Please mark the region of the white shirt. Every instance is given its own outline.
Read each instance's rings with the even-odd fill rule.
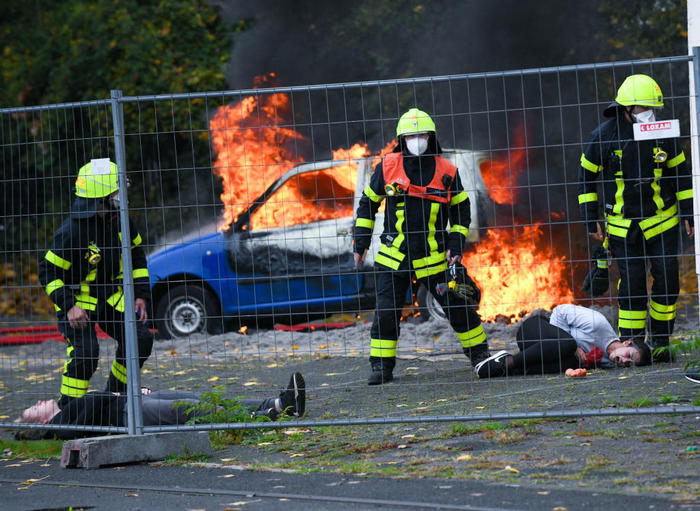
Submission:
[[[567,304],[554,307],[549,323],[567,332],[576,340],[578,346],[588,354],[595,345],[604,352],[600,366],[616,366],[608,357],[607,348],[613,341],[619,340],[619,337],[605,317],[600,312],[581,306]]]

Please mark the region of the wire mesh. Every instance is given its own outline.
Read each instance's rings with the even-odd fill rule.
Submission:
[[[293,400],[294,373],[303,373],[309,402],[306,415],[293,424],[308,426],[655,413],[698,413],[691,389],[676,385],[686,364],[697,358],[697,284],[693,243],[676,227],[680,242],[668,256],[679,261],[679,292],[650,298],[676,307],[672,342],[682,345],[673,362],[626,368],[589,366],[586,378],[565,377],[565,370],[584,364],[551,324],[546,313],[561,304],[579,304],[618,337],[618,257],[611,257],[608,291],[594,298],[580,286],[595,261],[595,247],[579,211],[580,159],[591,131],[606,120],[601,114],[626,76],[639,72],[653,76],[664,93],[663,118],[680,119],[680,145],[689,156],[688,56],[652,60],[305,87],[275,87],[273,75],[259,77],[260,89],[116,98],[106,101],[0,110],[3,176],[1,333],[3,405],[0,427],[18,427],[15,418],[34,401],[65,397],[67,377],[90,383],[70,398],[91,390],[71,414],[90,416],[49,430],[127,431],[125,382],[109,376],[144,360],[140,383],[154,391],[142,397],[144,430],[285,427],[273,422]],[[147,255],[149,286],[145,294],[132,273],[120,282],[121,265],[89,284],[100,294],[133,285],[135,297],[146,299],[148,322],[135,321],[138,333],[124,334],[124,316],[92,312],[91,350],[72,351],[81,339],[66,340],[65,320],[49,300],[39,266],[55,248],[57,234],[74,207],[77,170],[94,159],[118,160],[115,138],[123,141],[128,204],[122,204],[133,222],[131,256]],[[375,168],[397,147],[396,126],[402,114],[414,106],[428,112],[434,122],[442,157],[457,168],[458,179],[470,200],[458,215],[458,201],[431,209],[428,201],[414,197],[395,198],[372,188]],[[444,269],[425,279],[410,264],[431,254],[443,254],[454,242],[454,223],[464,226],[463,264],[481,292],[477,321],[462,318],[470,308],[455,298],[443,309],[437,285],[450,283]],[[507,374],[480,379],[473,369],[482,327],[491,353],[506,350],[513,360]],[[73,240],[78,259],[88,254],[92,235],[110,238],[101,251],[122,250],[120,217],[113,211],[113,228],[103,223]],[[390,354],[396,358],[392,383],[368,386],[369,355]],[[409,265],[390,272],[382,261],[381,246],[393,245]],[[367,257],[356,267],[354,252],[362,226],[372,233]],[[77,295],[86,276],[64,271],[64,285]],[[640,267],[633,275],[646,292],[654,281],[637,255]],[[123,110],[124,130],[113,123],[114,104]],[[78,374],[68,365],[79,362],[98,369]],[[608,349],[599,337],[581,347]],[[124,341],[135,343],[131,356],[120,352]],[[648,294],[640,295],[646,313]],[[661,280],[674,281],[673,270]]]

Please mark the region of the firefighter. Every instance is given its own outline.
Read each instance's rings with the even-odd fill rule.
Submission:
[[[95,324],[116,340],[118,345],[105,390],[112,392],[125,392],[127,379],[124,316],[125,305],[122,284],[121,235],[118,208],[117,166],[107,158],[92,160],[80,168],[75,184],[76,198],[71,207],[70,215],[55,232],[51,247],[39,264],[39,279],[56,308],[58,327],[68,344],[58,404],[63,409],[72,399],[81,397],[88,391],[89,381],[98,366],[99,348],[95,330]],[[143,239],[130,218],[131,247],[135,301],[133,305],[139,320],[136,324],[139,359],[141,367],[150,355],[154,337],[145,325],[148,318],[146,302],[150,290],[145,254],[141,244]]]
[[[428,114],[413,107],[400,118],[396,129],[397,145],[376,167],[358,205],[354,236],[354,259],[358,268],[363,262],[371,242],[376,214],[382,201],[386,200],[381,246],[374,262],[377,301],[371,336],[369,385],[383,384],[392,380],[400,328],[400,314],[413,276],[429,290],[443,308],[473,366],[489,356],[485,333],[477,310],[480,292],[461,265],[461,257],[470,222],[470,204],[468,194],[463,188],[456,168],[440,155],[441,149],[436,137],[435,124]],[[455,281],[455,277],[448,274],[450,264],[453,270],[458,267],[462,276],[458,293],[452,286],[448,293],[446,283]]]
[[[578,196],[581,213],[590,236],[601,242],[606,235],[612,256],[617,262],[620,275],[618,286],[618,329],[621,338],[645,338],[648,321],[650,335],[647,341],[653,350],[669,345],[669,337],[673,331],[679,287],[679,270],[677,256],[679,248],[679,224],[682,217],[686,233],[693,237],[692,201],[692,182],[680,141],[676,139],[633,141],[633,124],[655,121],[655,110],[664,106],[662,91],[654,79],[647,75],[636,74],[627,77],[619,88],[615,99],[604,111],[604,116],[610,118],[593,131],[580,161]],[[655,351],[654,361],[671,361],[670,351],[666,350]],[[653,279],[650,298],[647,289],[647,264]],[[599,202],[604,205],[605,235],[599,216]],[[602,176],[602,198],[597,194],[597,180]]]

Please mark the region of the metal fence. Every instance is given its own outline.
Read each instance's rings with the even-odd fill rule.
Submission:
[[[674,363],[624,369],[596,369],[574,389],[562,372],[479,380],[438,303],[415,277],[402,306],[394,383],[368,387],[370,328],[376,304],[376,260],[384,212],[377,213],[371,249],[363,265],[355,268],[352,245],[356,210],[374,167],[395,145],[395,126],[402,113],[415,106],[431,114],[445,157],[456,166],[470,201],[471,222],[463,262],[483,293],[479,310],[490,349],[517,352],[516,331],[532,311],[573,302],[598,309],[617,328],[616,288],[595,299],[580,289],[591,264],[594,245],[578,212],[579,160],[590,132],[604,120],[602,112],[625,77],[636,72],[652,75],[664,92],[664,118],[679,119],[685,154],[690,155],[690,114],[689,71],[698,66],[692,55],[635,61],[394,80],[275,88],[273,75],[260,78],[261,88],[238,91],[125,97],[117,90],[107,100],[0,110],[3,187],[0,317],[1,428],[32,427],[137,433],[178,429],[223,429],[285,427],[285,422],[229,422],[223,400],[244,396],[258,401],[275,396],[292,371],[304,372],[309,400],[307,415],[292,424],[308,426],[663,413],[699,413],[698,403],[668,387],[697,352],[680,350]],[[127,382],[116,408],[105,407],[100,424],[38,425],[14,419],[35,400],[57,398],[72,350],[56,327],[55,311],[38,276],[38,266],[52,246],[54,235],[71,211],[78,168],[96,158],[109,158],[118,165],[124,303],[135,302],[131,247],[137,237],[149,260],[148,326],[156,337],[151,356],[138,373],[137,319],[131,306],[124,310]],[[208,421],[167,423],[142,416],[141,387],[198,392],[216,405]],[[690,347],[698,329],[696,254],[691,241],[683,234],[678,251],[681,287],[673,339]],[[113,318],[101,321],[98,371],[90,378],[90,390],[102,390],[102,378],[114,371],[115,344],[102,330],[122,325]],[[139,232],[130,232],[129,215]]]

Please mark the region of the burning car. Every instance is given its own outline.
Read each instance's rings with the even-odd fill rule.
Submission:
[[[374,302],[373,279],[368,277],[380,244],[379,237],[383,222],[383,211],[378,212],[374,242],[362,268],[355,269],[352,248],[353,215],[377,159],[367,156],[299,164],[286,171],[236,215],[225,229],[182,242],[151,254],[148,260],[156,325],[162,338],[181,337],[200,332],[220,332],[228,320],[250,318],[272,322],[286,322],[313,316],[356,311],[371,308]],[[471,199],[471,220],[469,240],[476,241],[488,210],[489,197],[478,167],[485,157],[479,153],[463,150],[449,150],[442,154],[458,167],[463,185]],[[442,312],[429,293],[418,289],[417,295],[424,317]]]

